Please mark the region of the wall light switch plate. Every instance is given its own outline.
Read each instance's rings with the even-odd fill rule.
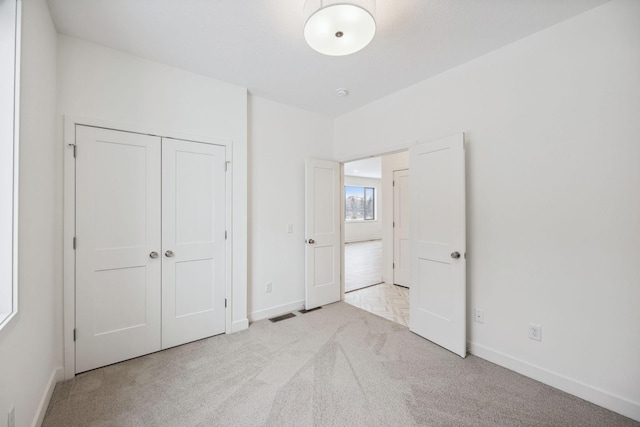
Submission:
[[[476,308],[475,310],[474,308],[474,321],[481,324],[484,324],[484,311]]]

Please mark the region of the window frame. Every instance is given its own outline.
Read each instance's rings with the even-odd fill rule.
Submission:
[[[376,191],[376,187],[363,185],[352,185],[344,184],[344,222],[372,222],[377,221]],[[363,218],[347,218],[347,194],[348,188],[362,189],[363,207]],[[367,190],[371,190],[372,195],[371,196],[372,202],[371,211],[372,217],[367,219],[367,210],[366,206],[367,194]]]
[[[0,201],[0,206],[10,206],[10,224],[0,224],[0,226],[7,227],[7,234],[11,234],[11,259],[8,263],[9,267],[8,272],[10,277],[5,277],[6,270],[1,272],[0,285],[10,288],[6,293],[11,295],[9,311],[0,312],[0,330],[4,329],[18,313],[19,306],[18,301],[18,221],[19,165],[19,154],[20,104],[20,80],[22,4],[21,0],[15,0],[14,31],[13,91],[12,140],[7,152],[12,153],[12,169],[10,173],[12,183],[6,186],[8,195],[5,193]]]

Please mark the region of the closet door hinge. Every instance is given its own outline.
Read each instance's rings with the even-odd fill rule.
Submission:
[[[74,343],[76,341],[77,333],[76,329],[74,327],[73,334],[73,339]]]
[[[395,263],[392,263],[392,268],[395,269]]]
[[[225,240],[227,240],[227,230],[225,230]]]
[[[394,188],[395,184],[395,181],[396,180],[392,181],[392,185]]]
[[[227,308],[227,300],[225,297],[225,308]]]
[[[74,251],[76,248],[76,238],[74,235],[73,239],[72,244]]]
[[[228,167],[231,162],[230,161],[226,161],[225,164],[225,172],[229,171],[228,170]]]
[[[73,148],[73,157],[76,158],[77,156],[77,145],[75,144],[68,144],[69,146]]]
[[[395,220],[392,224],[392,228],[395,228]]]

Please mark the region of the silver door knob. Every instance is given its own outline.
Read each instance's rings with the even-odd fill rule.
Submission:
[[[173,257],[174,255],[173,251],[169,250],[168,250],[165,252],[165,256],[168,257]]]
[[[452,258],[456,259],[460,258],[460,253],[456,251],[454,252],[452,252],[451,255]]]
[[[149,254],[150,258],[154,259],[158,258],[158,253],[155,251],[153,251]]]
[[[314,244],[315,242],[315,240],[313,239],[309,239],[308,242],[310,244]]]

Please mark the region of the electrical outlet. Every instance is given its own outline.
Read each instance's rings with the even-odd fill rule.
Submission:
[[[474,311],[474,321],[481,324],[484,324],[484,311],[477,308]]]
[[[541,341],[541,326],[536,324],[530,323],[529,326],[529,338],[533,340],[540,341]]]
[[[8,414],[7,425],[7,427],[15,427],[15,407],[12,407]]]
[[[272,291],[272,282],[267,282],[265,286],[266,293],[271,293]]]

